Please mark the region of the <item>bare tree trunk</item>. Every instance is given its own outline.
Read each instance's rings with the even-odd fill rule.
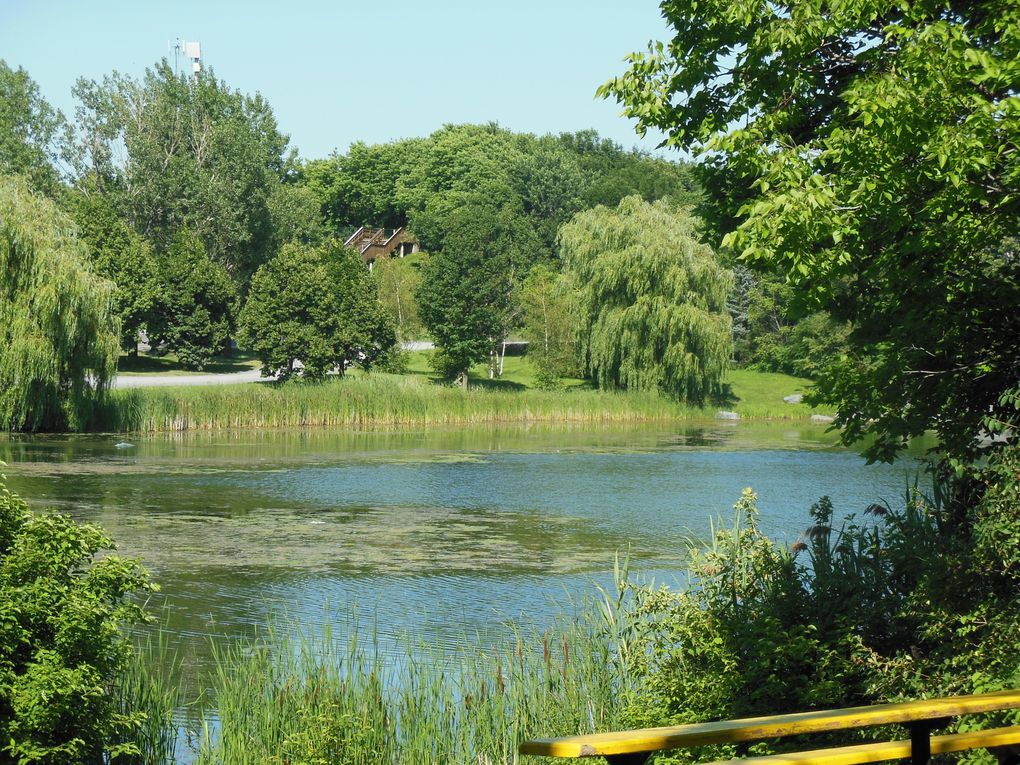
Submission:
[[[501,377],[503,373],[507,343],[505,337],[502,343],[502,349],[500,357],[499,368],[499,376]]]
[[[464,369],[460,376],[460,380],[462,389],[466,391],[469,387],[469,373],[468,369]]]

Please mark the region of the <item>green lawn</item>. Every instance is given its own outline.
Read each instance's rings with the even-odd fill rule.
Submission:
[[[811,408],[805,404],[786,404],[783,399],[791,394],[807,392],[812,384],[810,380],[778,373],[761,372],[747,369],[731,369],[726,378],[724,395],[705,407],[706,414],[713,414],[719,410],[735,411],[744,416],[760,418],[809,416],[813,413],[830,414],[824,410]],[[535,369],[526,356],[507,356],[503,374],[499,379],[489,380],[487,364],[477,365],[470,370],[470,386],[511,391],[536,389]],[[437,382],[442,382],[428,364],[429,351],[408,351],[408,374]],[[591,384],[584,379],[568,378],[561,381],[564,389],[591,389]]]

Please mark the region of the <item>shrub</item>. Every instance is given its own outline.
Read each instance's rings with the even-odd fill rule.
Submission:
[[[692,544],[686,586],[680,590],[634,586],[628,621],[641,686],[629,703],[628,724],[639,726],[676,724],[1004,689],[1020,685],[1020,565],[1020,525],[1020,450],[1004,450],[969,476],[937,479],[931,498],[911,488],[900,510],[872,504],[861,519],[849,514],[837,527],[832,504],[825,497],[811,508],[812,524],[790,549],[769,539],[758,528],[754,494],[747,489],[737,507],[737,524],[717,532],[706,550]],[[1020,720],[1013,711],[971,725],[990,726]],[[734,747],[718,747],[698,759],[735,756]],[[862,738],[885,735],[875,728],[861,733]],[[660,762],[690,760],[687,753]]]
[[[95,526],[77,524],[70,516],[32,513],[20,498],[8,491],[0,478],[0,754],[20,763],[95,764],[138,752],[128,733],[141,722],[140,715],[118,711],[114,685],[131,652],[121,627],[145,620],[143,609],[130,598],[133,594],[155,589],[138,563],[111,555],[96,559],[98,553],[113,550],[113,543]]]

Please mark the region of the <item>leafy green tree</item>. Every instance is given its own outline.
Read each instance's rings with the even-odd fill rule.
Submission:
[[[511,209],[498,209],[481,204],[471,204],[452,212],[450,232],[446,235],[444,249],[432,256],[425,269],[422,282],[416,293],[421,319],[438,347],[432,362],[439,373],[449,377],[458,377],[466,388],[470,366],[493,356],[497,345],[507,336],[518,311],[517,293],[522,276],[530,270],[541,247],[533,228]]]
[[[113,307],[114,285],[96,275],[89,266],[87,249],[73,235],[73,223],[50,201],[34,194],[23,179],[0,176],[0,427],[9,430],[31,430],[81,427],[87,422],[94,404],[101,399],[116,368],[120,328]]]
[[[327,228],[321,220],[320,202],[314,191],[304,184],[287,182],[274,186],[267,203],[272,224],[272,236],[270,250],[276,253],[284,244],[293,243],[316,246],[327,238]]]
[[[848,353],[847,340],[849,326],[835,322],[824,310],[794,320],[789,316],[793,295],[792,287],[780,278],[766,274],[758,275],[741,268],[742,274],[747,281],[742,299],[744,304],[743,325],[739,338],[734,321],[735,359],[742,365],[766,371],[779,372],[816,379],[834,364],[839,364]]]
[[[682,209],[675,209],[665,202],[647,203],[635,196],[625,198],[616,209],[598,207],[579,214],[560,231],[560,246],[565,266],[579,290],[580,345],[585,370],[603,388],[657,388],[681,400],[700,401],[719,390],[722,376],[732,355],[731,320],[725,305],[733,275],[721,266],[710,248],[698,241],[698,221]]]
[[[200,370],[217,354],[228,350],[233,326],[237,299],[235,286],[223,265],[210,259],[198,237],[183,228],[175,236],[166,255],[159,259],[161,293],[150,328],[150,343],[155,346],[164,344],[177,355],[181,364],[187,368]]]
[[[79,175],[98,178],[101,193],[108,195],[131,226],[154,244],[158,252],[167,252],[179,228],[191,228],[214,260],[223,264],[241,283],[272,253],[274,241],[272,199],[291,166],[286,153],[288,138],[279,132],[272,110],[260,95],[248,96],[232,90],[207,68],[197,76],[175,74],[165,59],[138,80],[116,73],[99,82],[80,80],[74,91],[81,104],[77,121],[82,138]],[[115,148],[122,144],[127,153],[123,163],[114,162]]]
[[[95,765],[140,751],[131,740],[140,715],[119,712],[114,686],[132,650],[124,628],[146,620],[135,596],[156,589],[138,563],[105,553],[114,550],[113,542],[95,526],[77,524],[70,516],[32,513],[18,496],[11,493],[0,476],[0,676],[0,749],[5,761],[59,765]]]
[[[538,383],[544,387],[555,387],[562,377],[579,375],[577,291],[567,278],[547,265],[541,264],[532,269],[522,288],[521,299],[523,317],[522,328],[524,337],[528,340],[528,357],[536,367]]]
[[[79,239],[87,246],[91,260],[100,275],[116,284],[114,304],[121,328],[120,345],[122,350],[136,354],[139,332],[147,328],[152,321],[161,295],[157,262],[149,245],[120,219],[108,199],[96,193],[79,194],[73,197],[70,206],[72,215],[78,227]]]
[[[427,139],[408,139],[386,144],[368,145],[355,141],[345,155],[335,155],[327,159],[308,162],[304,168],[304,182],[319,199],[323,217],[336,237],[342,236],[362,225],[395,228],[406,224],[406,210],[398,202],[398,188],[414,166],[421,161],[421,151]]]
[[[443,249],[445,237],[464,223],[460,210],[467,205],[516,209],[523,215],[523,203],[513,186],[509,169],[521,153],[513,144],[511,134],[495,125],[450,125],[430,135],[425,148],[398,187],[398,202],[407,212],[409,225],[420,239],[426,251],[437,252]]]
[[[422,272],[427,267],[428,257],[427,253],[420,252],[400,258],[382,258],[375,261],[371,273],[377,287],[379,298],[400,340],[411,340],[421,337],[423,330],[416,298],[416,294],[422,280]]]
[[[256,353],[262,362],[262,375],[275,375],[284,380],[296,375],[300,360],[302,377],[319,380],[334,370],[342,376],[349,365],[357,363],[367,368],[391,349],[395,342],[394,332],[378,300],[375,284],[357,253],[333,243],[319,249],[287,244],[276,258],[261,267],[255,276],[239,322],[242,343]]]
[[[14,71],[4,60],[0,59],[0,175],[24,175],[35,191],[54,196],[60,187],[60,177],[56,167],[67,151],[70,138],[66,121],[62,113],[52,108],[41,96],[37,85],[21,67]]]
[[[1017,437],[1020,414],[1013,403],[1020,372],[1017,339],[1020,335],[1020,264],[1015,243],[1020,227],[1020,198],[1015,192],[1020,173],[1020,107],[1020,6],[987,0],[965,3],[838,2],[820,5],[797,1],[774,4],[713,0],[695,5],[667,0],[661,9],[677,33],[669,45],[654,44],[647,54],[633,54],[631,71],[602,86],[603,94],[615,96],[641,127],[666,130],[670,144],[712,152],[713,173],[729,178],[714,200],[727,243],[746,260],[782,270],[793,285],[801,313],[827,309],[838,322],[851,321],[853,353],[818,381],[818,400],[838,407],[837,424],[846,443],[875,436],[866,453],[872,458],[891,459],[911,437],[934,428],[946,453],[963,458],[974,456],[981,428],[1009,433],[1003,444]]]

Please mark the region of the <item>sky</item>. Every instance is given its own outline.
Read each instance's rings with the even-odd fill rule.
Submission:
[[[595,98],[596,87],[626,69],[623,56],[669,34],[655,0],[432,0],[361,0],[262,2],[72,0],[0,0],[0,55],[11,67],[24,67],[50,103],[72,118],[76,104],[70,91],[78,78],[98,79],[115,70],[136,77],[168,53],[168,42],[178,39],[201,42],[204,63],[233,88],[252,94],[260,91],[271,104],[280,127],[304,158],[324,157],[336,150],[344,153],[353,141],[375,143],[428,134],[447,123],[495,121],[511,130],[544,134],[591,128],[625,146],[653,151],[662,136],[639,137],[616,103]]]

